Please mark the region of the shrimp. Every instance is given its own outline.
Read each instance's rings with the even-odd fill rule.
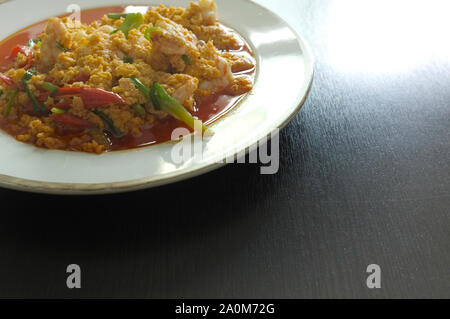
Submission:
[[[45,30],[41,37],[42,42],[40,58],[38,66],[39,70],[48,70],[52,68],[55,64],[57,60],[60,53],[62,53],[60,46],[57,44],[63,45],[63,46],[68,44],[68,32],[66,27],[62,20],[58,18],[50,18]]]
[[[223,52],[222,51],[221,56],[228,60],[231,64],[231,68],[233,73],[237,73],[242,72],[253,69],[254,68],[256,63],[254,58],[247,52],[243,51],[244,52],[229,53],[231,52]]]
[[[203,26],[205,25],[196,26],[198,25],[190,26],[190,30],[196,35],[198,39],[203,41],[208,42],[212,40],[217,48],[221,50],[238,50],[244,46],[244,43],[232,32],[227,28],[223,26],[219,25]]]
[[[189,54],[194,51],[198,51],[196,45],[198,41],[195,34],[176,23],[164,17],[153,11],[152,17],[155,22],[154,25],[160,29],[160,31],[155,33],[152,37],[156,49],[167,55],[180,55]]]
[[[201,13],[203,20],[203,24],[206,25],[213,25],[217,23],[218,19],[218,14],[217,7],[214,1],[212,0],[201,0],[198,2],[199,8],[200,6]]]
[[[213,92],[217,92],[225,88],[229,85],[234,81],[234,76],[233,76],[230,63],[224,58],[218,55],[215,59],[216,67],[220,73],[219,77],[211,80],[205,80],[201,82],[199,88],[203,90],[210,90]]]
[[[193,77],[187,75],[183,77],[183,84],[178,88],[175,91],[172,95],[172,97],[185,106],[192,110],[195,101],[194,98],[194,94],[198,87],[198,79]]]

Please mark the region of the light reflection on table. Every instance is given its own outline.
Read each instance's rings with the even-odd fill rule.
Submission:
[[[450,41],[448,41],[450,2],[445,0],[437,1],[406,1],[402,0],[392,1],[387,0],[373,1],[346,0],[342,1],[333,1],[329,10],[328,33],[328,61],[331,66],[343,72],[354,72],[393,73],[412,69],[422,64],[437,54],[450,60]]]

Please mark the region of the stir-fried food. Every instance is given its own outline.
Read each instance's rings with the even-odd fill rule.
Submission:
[[[244,41],[234,32],[219,24],[216,5],[213,0],[200,0],[187,8],[169,7],[162,6],[148,9],[147,13],[129,12],[112,12],[89,24],[67,18],[49,18],[43,33],[37,38],[13,47],[7,59],[8,65],[0,75],[0,127],[20,141],[45,148],[100,153],[113,149],[114,141],[131,140],[146,142],[144,137],[150,130],[154,136],[156,131],[171,122],[193,129],[195,120],[209,100],[216,102],[219,96],[238,97],[252,90],[255,63]],[[203,132],[210,130],[203,124]],[[138,141],[128,147],[138,146]]]

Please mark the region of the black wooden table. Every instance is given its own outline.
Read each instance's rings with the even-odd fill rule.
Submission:
[[[448,1],[330,1],[322,0],[276,1],[259,1],[280,14],[308,40],[317,59],[315,80],[308,100],[301,111],[280,135],[281,166],[278,175],[260,176],[258,165],[231,165],[207,175],[174,185],[123,195],[88,197],[63,197],[34,195],[0,189],[0,297],[64,297],[234,298],[371,297],[450,297],[450,55]],[[82,268],[82,289],[70,290],[66,287],[66,266],[77,263]],[[368,264],[378,264],[381,269],[381,289],[369,289],[366,284]]]

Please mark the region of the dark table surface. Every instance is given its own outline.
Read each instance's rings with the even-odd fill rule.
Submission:
[[[417,297],[450,297],[450,43],[448,39],[450,5],[448,1],[335,1],[317,0],[277,1],[265,0],[260,2],[280,14],[302,34],[310,44],[317,60],[315,80],[309,97],[302,110],[282,132],[280,137],[281,165],[278,175],[260,176],[258,165],[231,165],[206,175],[174,185],[122,195],[89,197],[55,197],[0,190],[0,297],[115,297],[188,298]],[[82,268],[82,289],[69,291],[66,286],[66,267],[74,262]],[[366,285],[368,264],[378,264],[381,268],[382,289],[369,290]]]

